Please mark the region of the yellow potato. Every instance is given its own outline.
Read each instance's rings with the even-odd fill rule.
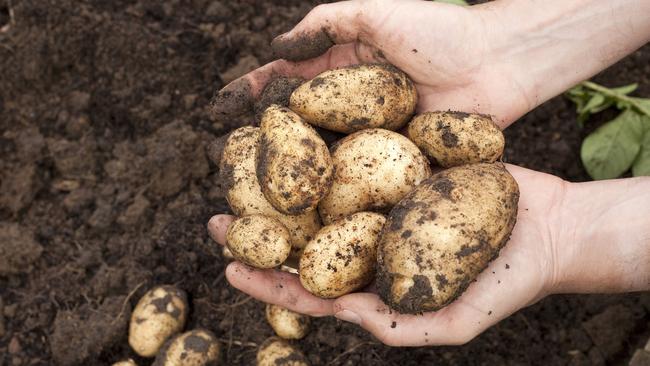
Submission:
[[[486,115],[447,111],[448,112],[429,112],[418,115],[408,124],[408,136],[431,160],[436,162],[443,167],[450,167],[481,162],[492,163],[502,156],[505,144],[503,133],[490,117]]]
[[[287,258],[291,251],[290,235],[288,230],[277,219],[261,215],[250,215],[234,220],[228,228],[226,237],[227,245],[235,259],[253,267],[264,269],[276,267],[282,264]]]
[[[390,212],[378,247],[377,287],[382,300],[401,313],[415,313],[438,310],[457,298],[499,252],[508,240],[516,221],[519,192],[517,183],[501,163],[482,163],[451,168],[436,174],[426,180],[397,204]]]
[[[320,220],[316,211],[312,211],[296,216],[287,215],[278,211],[267,201],[262,192],[255,173],[255,156],[260,134],[258,127],[242,127],[232,132],[226,142],[220,163],[220,179],[223,185],[227,200],[232,210],[236,216],[242,216],[256,214],[260,214],[278,219],[290,231],[293,254],[298,255],[307,243],[321,227]]]
[[[171,285],[156,286],[149,291],[140,299],[132,313],[130,322],[128,342],[134,351],[142,357],[153,357],[169,338],[183,329],[187,318],[188,308],[187,298],[185,292]]]
[[[267,304],[265,312],[267,320],[278,336],[285,339],[302,339],[309,332],[310,317],[306,315],[294,312],[281,306],[271,304]]]
[[[137,364],[131,359],[127,359],[129,360],[120,361],[112,364],[112,366],[137,366]]]
[[[354,291],[370,283],[373,279],[375,274],[376,254],[378,239],[386,218],[383,215],[371,212],[359,212],[346,217],[322,228],[305,248],[299,264],[299,270],[300,280],[304,288],[313,294],[323,298],[335,298]]]
[[[263,114],[260,127],[261,135],[256,157],[256,168],[257,178],[265,197],[276,210],[289,215],[298,215],[315,209],[318,203],[327,193],[331,185],[332,173],[332,163],[328,149],[324,141],[310,125],[306,123],[296,114],[287,108],[275,105],[271,105]]]
[[[319,212],[324,223],[328,224],[347,215],[362,211],[375,211],[386,212],[404,196],[432,173],[426,158],[414,144],[405,137],[395,132],[381,129],[367,129],[350,135],[336,143],[331,149],[332,159],[334,167],[334,177],[330,193],[319,203]]]
[[[218,364],[220,356],[220,346],[218,341],[212,332],[201,329],[197,329],[180,334],[166,343],[164,347],[156,357],[154,364],[151,366],[201,366],[214,365]]]
[[[289,343],[281,339],[275,337],[271,337],[264,342],[259,348],[257,354],[257,366],[309,366],[309,363],[304,355],[296,348]]]
[[[397,130],[403,127],[414,113],[418,98],[414,84],[407,75],[393,66],[380,64],[369,64],[344,67],[326,71],[300,86],[291,94],[289,107],[310,123],[337,132],[349,133],[368,128],[382,128],[392,130]]]

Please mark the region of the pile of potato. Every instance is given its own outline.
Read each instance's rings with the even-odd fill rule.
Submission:
[[[498,160],[503,155],[504,136],[489,116],[453,111],[429,112],[413,116],[418,98],[413,82],[402,72],[392,66],[374,64],[353,66],[327,71],[297,87],[290,96],[288,106],[271,105],[262,112],[260,127],[242,127],[232,132],[226,141],[220,163],[220,172],[227,199],[235,215],[239,216],[227,230],[227,245],[234,258],[255,268],[272,268],[297,260],[300,280],[305,289],[322,298],[334,298],[363,288],[375,280],[380,297],[392,308],[404,314],[438,310],[458,297],[505,245],[515,224],[519,194],[517,183]],[[328,148],[313,126],[347,134]]]

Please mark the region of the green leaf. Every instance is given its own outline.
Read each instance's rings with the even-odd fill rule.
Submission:
[[[641,120],[641,116],[632,110],[627,109],[616,118],[602,126],[584,139],[581,149],[581,155],[582,161],[587,171],[592,178],[598,180],[616,178],[628,170],[634,162],[640,150],[644,132],[644,127]]]
[[[632,172],[634,176],[650,176],[650,117],[644,116],[642,120],[644,127],[644,137],[642,142],[640,151],[636,159],[633,164],[632,168]]]
[[[435,0],[438,2],[448,3],[451,4],[463,6],[469,6],[469,5],[466,1],[462,0]]]
[[[638,84],[636,83],[635,83],[621,87],[611,88],[611,90],[619,94],[626,95],[634,91],[638,88]]]

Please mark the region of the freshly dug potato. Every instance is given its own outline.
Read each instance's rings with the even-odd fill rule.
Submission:
[[[362,211],[387,211],[423,180],[432,174],[426,158],[414,144],[405,137],[395,132],[381,129],[367,129],[350,135],[336,143],[331,149],[332,159],[334,167],[334,177],[330,193],[319,203],[319,212],[324,223],[328,224],[349,214]]]
[[[477,163],[493,163],[503,155],[505,141],[503,133],[488,115],[448,111],[446,112],[428,112],[415,116],[408,126],[408,136],[431,160],[436,162],[443,167],[449,167]]]
[[[257,178],[263,193],[266,198],[276,210],[289,215],[299,215],[315,209],[320,201],[328,192],[331,185],[332,173],[332,163],[328,148],[323,140],[313,128],[288,108],[272,104],[262,115],[260,130],[261,134],[256,156],[256,168]]]
[[[183,329],[187,318],[188,308],[187,298],[185,292],[171,285],[156,286],[146,293],[138,302],[131,316],[128,341],[133,350],[142,357],[153,357],[169,337]]]
[[[223,257],[229,260],[233,260],[234,258],[233,254],[227,246],[223,246],[222,251],[222,253]]]
[[[281,306],[270,304],[266,304],[266,319],[279,337],[286,339],[302,339],[309,331],[310,320],[309,316],[294,312]]]
[[[383,215],[371,212],[359,212],[346,217],[322,228],[305,248],[299,264],[299,270],[300,280],[304,288],[313,294],[323,298],[335,298],[354,291],[368,284],[373,280],[375,273],[376,253],[379,236],[386,219]]]
[[[309,363],[304,355],[296,348],[287,342],[281,339],[275,337],[271,337],[264,342],[259,348],[257,354],[257,366],[309,366]]]
[[[260,135],[259,128],[253,127],[242,127],[232,132],[225,144],[220,164],[220,179],[223,185],[227,200],[234,214],[238,216],[243,216],[255,214],[260,214],[278,219],[290,231],[293,254],[298,255],[302,249],[321,227],[318,215],[315,210],[296,216],[286,215],[274,209],[272,205],[267,201],[262,192],[255,173],[255,157]]]
[[[519,195],[518,184],[501,163],[482,163],[451,168],[436,174],[423,182],[391,210],[379,243],[378,254],[377,285],[380,296],[390,307],[402,313],[414,313],[438,310],[457,298],[499,252],[508,240],[516,221]]]
[[[227,231],[226,236],[227,245],[235,259],[253,267],[264,269],[276,267],[282,264],[287,258],[291,252],[290,235],[288,230],[277,219],[261,215],[250,215],[239,218],[232,222]]]
[[[414,113],[418,98],[415,86],[405,73],[390,65],[380,64],[369,64],[344,67],[323,72],[310,81],[306,82],[294,91],[290,99],[290,108],[310,123],[337,132],[349,133],[368,128],[382,128],[392,130],[397,130],[403,127]]]
[[[220,346],[218,341],[212,332],[202,329],[195,329],[181,334],[168,341],[158,354],[152,366],[193,366],[216,365],[220,357]]]
[[[112,366],[137,366],[137,364],[131,359],[127,359],[129,360],[120,361],[112,364]]]

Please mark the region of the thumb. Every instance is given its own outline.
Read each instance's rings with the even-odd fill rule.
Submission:
[[[375,2],[365,2],[358,0],[351,0],[328,4],[319,5],[307,14],[304,19],[289,32],[277,37],[272,41],[271,46],[276,56],[290,61],[300,61],[320,56],[335,44],[341,44],[354,42],[358,40],[364,43],[370,43],[373,32],[369,25],[369,20],[376,17],[379,9]]]

